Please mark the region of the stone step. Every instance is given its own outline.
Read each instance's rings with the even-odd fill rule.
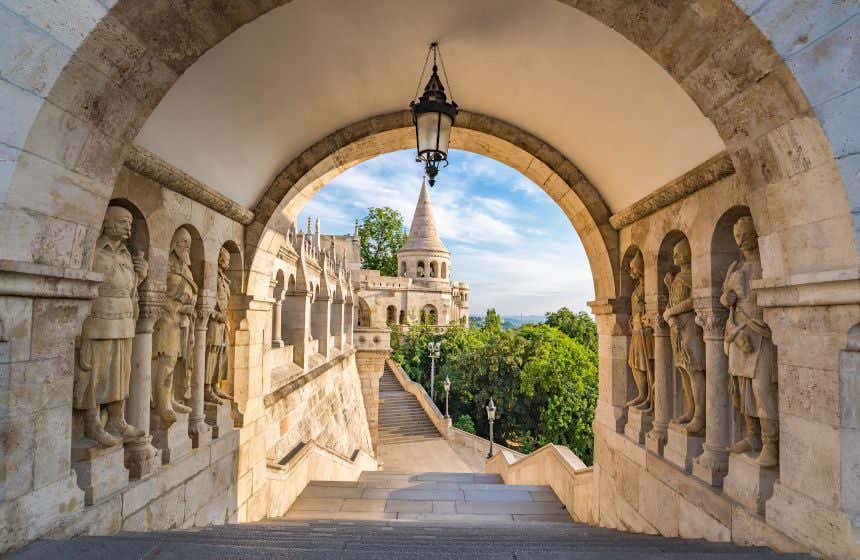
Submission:
[[[714,543],[621,532],[569,522],[482,523],[480,528],[460,517],[452,521],[412,518],[373,520],[299,521],[271,520],[264,522],[215,526],[201,529],[144,533],[123,533],[114,537],[82,537],[71,540],[44,540],[10,556],[16,560],[30,560],[46,558],[238,558],[257,560],[276,558],[285,559],[320,560],[347,558],[351,560],[390,559],[424,560],[428,558],[484,560],[507,558],[535,560],[556,560],[571,558],[582,560],[686,560],[791,560],[809,559],[804,555],[780,555],[763,548],[743,548],[727,543]]]

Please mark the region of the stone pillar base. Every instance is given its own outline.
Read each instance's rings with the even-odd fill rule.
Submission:
[[[212,427],[212,438],[216,439],[221,436],[230,432],[233,428],[233,422],[231,410],[231,402],[227,401],[219,405],[207,402],[204,407],[207,424]]]
[[[93,442],[72,446],[72,467],[76,471],[78,486],[85,492],[85,505],[92,505],[127,486],[129,481],[129,473],[124,464],[124,450],[122,445],[104,448]]]
[[[161,451],[162,463],[165,464],[174,463],[191,452],[192,448],[192,442],[188,434],[189,415],[186,413],[176,413],[177,421],[164,430],[161,421],[157,414],[153,413],[151,417],[152,435],[152,442],[155,447]]]
[[[130,478],[135,479],[139,479],[144,478],[153,472],[160,463],[160,452],[151,445],[152,435],[145,435],[125,443],[124,463],[129,472]]]
[[[693,462],[692,472],[694,476],[712,486],[718,487],[722,485],[723,480],[727,473],[727,453],[723,450],[717,450],[710,448],[707,442],[704,445],[704,452],[698,457]]]
[[[598,401],[597,407],[595,413],[595,420],[604,425],[608,426],[617,433],[624,433],[627,420],[627,409],[621,406],[611,405],[603,401]]]
[[[668,441],[664,450],[664,457],[669,461],[688,473],[692,472],[692,467],[693,459],[700,455],[703,451],[704,437],[692,436],[688,435],[683,425],[670,422],[668,428]]]
[[[723,491],[729,497],[738,502],[751,512],[761,515],[765,514],[765,502],[772,496],[775,482],[778,478],[778,468],[763,468],[755,462],[756,454],[750,452],[742,454],[729,454],[728,474],[723,481]]]
[[[652,428],[653,420],[653,416],[651,412],[644,412],[631,406],[628,410],[628,415],[626,424],[624,430],[626,436],[640,445],[645,443],[646,436]]]
[[[199,418],[201,419],[190,420],[189,429],[189,434],[192,444],[192,448],[197,449],[204,447],[210,444],[213,438],[212,428],[206,423],[205,418]]]
[[[659,455],[664,455],[665,447],[667,439],[666,431],[660,430],[655,426],[646,434],[645,441],[645,446],[647,450]]]

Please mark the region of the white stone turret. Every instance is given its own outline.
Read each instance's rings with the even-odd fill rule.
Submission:
[[[424,281],[441,282],[450,283],[451,254],[441,241],[436,228],[432,208],[426,183],[422,182],[422,186],[414,214],[409,234],[403,247],[398,253],[399,275]]]

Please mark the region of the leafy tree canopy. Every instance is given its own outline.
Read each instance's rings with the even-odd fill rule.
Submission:
[[[361,258],[362,268],[375,270],[379,270],[382,275],[389,276],[396,276],[398,272],[397,251],[401,249],[407,238],[407,234],[404,228],[404,221],[402,216],[398,211],[388,207],[379,208],[371,207],[361,222],[358,229],[361,243]]]
[[[575,313],[566,307],[563,307],[555,312],[547,313],[545,323],[550,326],[557,328],[568,336],[594,352],[597,353],[597,335],[596,324],[589,314],[582,311]]]
[[[593,440],[592,425],[598,392],[597,371],[596,335],[593,349],[584,345],[559,328],[547,324],[523,326],[517,329],[501,330],[501,319],[495,311],[489,309],[480,328],[465,328],[454,324],[441,334],[426,325],[412,325],[407,332],[392,331],[393,357],[402,365],[409,376],[429,390],[430,363],[426,342],[441,340],[441,357],[438,361],[435,392],[439,406],[444,404],[444,380],[447,375],[452,381],[449,403],[450,414],[459,421],[464,414],[471,419],[476,433],[486,438],[489,433],[485,407],[491,395],[497,407],[494,435],[498,442],[529,452],[548,443],[566,445],[587,464],[593,459]],[[568,310],[562,309],[552,315],[574,315]]]

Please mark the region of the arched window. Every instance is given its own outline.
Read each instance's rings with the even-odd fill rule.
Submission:
[[[447,278],[447,263],[443,261],[441,264],[441,270],[440,277],[444,279]]]
[[[390,325],[395,324],[397,317],[397,308],[393,305],[388,305],[386,311],[386,324],[390,326]]]
[[[399,324],[401,324],[402,325],[406,323],[406,311],[404,310],[400,310],[399,317]]]
[[[432,261],[431,263],[430,261],[430,276],[431,278],[435,278],[437,277],[438,269],[438,264],[436,261]]]
[[[422,278],[425,276],[425,266],[424,261],[419,261],[418,260],[416,273],[417,277]]]
[[[438,314],[435,306],[431,305],[426,305],[421,311],[421,322],[425,324],[434,325],[438,325]]]
[[[406,276],[407,272],[407,266],[406,261],[401,261],[400,266],[400,275],[402,276]]]

